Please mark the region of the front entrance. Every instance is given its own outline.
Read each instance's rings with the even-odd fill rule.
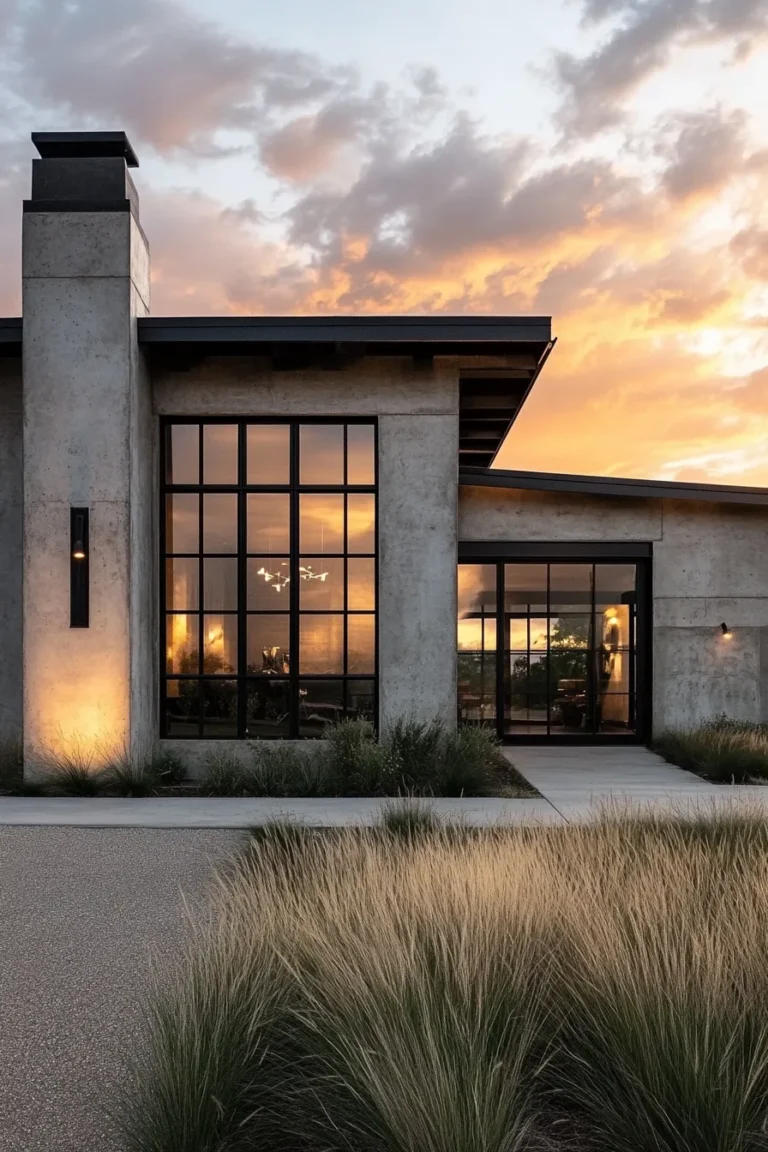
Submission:
[[[500,738],[510,741],[643,739],[648,721],[646,614],[647,569],[643,561],[533,560],[459,563],[458,576],[458,721],[493,726]]]

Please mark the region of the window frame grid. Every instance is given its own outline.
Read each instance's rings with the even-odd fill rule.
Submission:
[[[312,739],[301,735],[299,686],[302,681],[342,683],[342,709],[349,710],[349,683],[373,683],[373,724],[378,730],[379,708],[379,623],[378,600],[379,570],[379,490],[378,419],[374,416],[171,416],[160,417],[159,565],[161,633],[159,676],[160,737],[164,739],[247,739],[247,706],[249,685],[260,682],[287,683],[290,697],[289,736],[275,739]],[[289,673],[283,677],[247,672],[247,628],[250,615],[272,615],[268,610],[247,609],[247,560],[262,553],[248,551],[247,526],[247,494],[260,492],[289,494],[289,553],[280,553],[280,558],[290,558],[289,608],[280,611],[289,617]],[[299,569],[301,554],[299,501],[302,494],[342,494],[344,552],[323,554],[329,559],[343,559],[343,609],[300,609]],[[237,673],[205,673],[204,668],[204,561],[210,558],[237,559],[237,610],[212,613],[237,616]],[[374,560],[373,609],[348,609],[348,494],[371,494],[374,501],[373,552],[355,552],[351,558]],[[339,425],[343,425],[343,484],[300,484],[300,427],[310,425]],[[302,673],[299,663],[300,618],[302,614],[343,616],[343,671],[335,673]],[[289,481],[284,484],[248,484],[247,479],[247,426],[271,424],[289,427]],[[235,425],[238,429],[238,480],[236,484],[204,484],[204,425]],[[235,493],[238,498],[236,520],[237,552],[204,553],[204,494]],[[177,493],[198,495],[198,553],[167,551],[167,500]],[[168,429],[175,424],[198,426],[198,484],[172,484],[168,478]],[[174,615],[197,615],[198,671],[188,674],[167,671],[167,619]],[[236,736],[205,736],[204,683],[236,682]],[[198,682],[196,736],[168,735],[167,682]],[[198,573],[198,607],[196,611],[167,608],[167,560],[184,558],[196,560]],[[350,616],[373,616],[375,652],[372,672],[348,672],[348,620]],[[347,429],[351,425],[363,425],[373,429],[373,483],[347,484],[349,466]]]

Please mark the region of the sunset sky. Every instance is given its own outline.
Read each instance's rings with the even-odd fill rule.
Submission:
[[[29,190],[32,130],[125,128],[140,159],[141,217],[153,251],[153,314],[262,313],[360,313],[551,314],[558,343],[498,461],[503,467],[768,485],[768,0],[390,0],[382,5],[350,0],[0,0],[0,315],[19,315],[21,201]]]

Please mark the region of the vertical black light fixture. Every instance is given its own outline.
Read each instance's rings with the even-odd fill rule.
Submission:
[[[73,508],[71,509],[70,524],[70,628],[87,628],[89,624],[89,513],[87,508]]]

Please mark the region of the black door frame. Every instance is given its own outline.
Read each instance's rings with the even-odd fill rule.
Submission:
[[[652,729],[652,544],[644,542],[563,542],[465,541],[458,544],[458,563],[484,563],[497,565],[496,646],[496,734],[503,743],[533,745],[546,744],[580,745],[643,744],[649,741]],[[527,561],[543,563],[573,562],[612,563],[632,562],[636,564],[637,575],[635,633],[636,671],[636,731],[630,734],[587,734],[531,736],[527,735],[511,736],[504,733],[504,681],[505,663],[498,656],[504,633],[503,621],[504,601],[499,589],[503,589],[503,564]]]

